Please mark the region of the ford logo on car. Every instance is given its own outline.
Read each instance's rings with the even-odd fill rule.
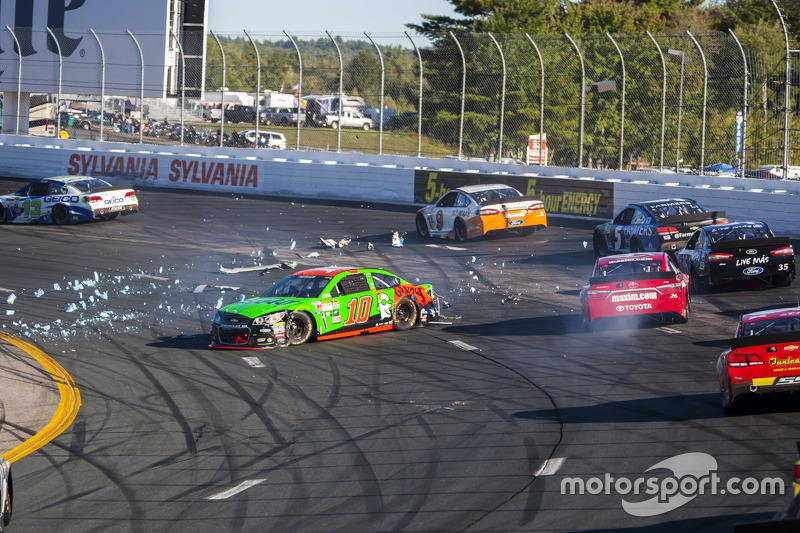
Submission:
[[[762,273],[763,273],[764,269],[761,267],[753,266],[755,267],[749,267],[743,270],[744,274],[749,276],[758,275]]]
[[[509,226],[517,226],[523,224],[524,221],[521,219],[515,219],[510,221],[509,222]]]
[[[758,253],[759,252],[755,249],[747,249],[746,252],[746,254],[750,255],[754,255]]]

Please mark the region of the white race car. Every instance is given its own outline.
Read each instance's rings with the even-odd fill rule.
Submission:
[[[12,515],[13,485],[12,481],[11,464],[0,456],[0,501],[2,501],[2,505],[0,505],[0,514],[2,517],[0,520],[0,533],[2,533],[4,527],[10,523]]]
[[[115,219],[119,214],[126,215],[138,212],[138,199],[134,190],[129,186],[114,186],[102,179],[85,176],[69,176],[43,179],[29,184],[16,193],[0,196],[0,223],[40,223],[67,224],[96,219]]]
[[[528,235],[538,227],[547,227],[547,222],[543,202],[531,196],[525,196],[511,186],[500,184],[462,186],[447,192],[434,204],[426,206],[419,210],[416,216],[416,224],[417,234],[422,237],[454,238],[459,241],[484,235],[493,231],[512,230],[521,235]]]

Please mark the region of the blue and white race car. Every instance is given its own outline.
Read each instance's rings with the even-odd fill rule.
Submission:
[[[96,219],[115,219],[119,214],[128,215],[138,212],[138,199],[134,190],[129,186],[114,186],[102,179],[85,176],[68,176],[43,179],[29,184],[16,193],[0,196],[0,223],[49,223],[61,225]]]
[[[694,200],[682,198],[665,199],[629,204],[612,221],[597,226],[594,232],[593,243],[595,255],[601,257],[614,253],[657,252],[667,252],[673,254],[683,246],[696,229],[709,225],[727,223],[724,211],[708,212]]]

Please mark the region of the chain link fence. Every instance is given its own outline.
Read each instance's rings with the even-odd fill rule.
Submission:
[[[204,42],[180,42],[171,34],[166,43],[167,66],[146,47],[158,36],[138,36],[130,32],[96,34],[90,30],[80,41],[80,56],[63,57],[58,66],[15,55],[12,69],[6,53],[3,87],[8,95],[16,85],[31,94],[29,117],[15,113],[16,100],[5,108],[2,131],[121,142],[204,144],[216,146],[258,146],[258,136],[272,131],[291,149],[527,161],[531,136],[546,135],[546,164],[569,167],[699,172],[717,162],[754,176],[772,177],[756,169],[782,165],[784,149],[790,166],[799,165],[800,131],[792,126],[800,113],[800,76],[794,74],[786,85],[786,54],[767,55],[757,50],[744,50],[734,34],[706,33],[547,35],[450,33],[431,39],[415,34],[242,33],[222,35],[211,32]],[[0,36],[0,48],[17,50],[18,35]],[[786,120],[785,91],[790,91],[789,144],[785,145]],[[87,94],[83,87],[99,87],[101,94]],[[256,129],[248,141],[240,132]],[[30,123],[18,125],[20,116]]]

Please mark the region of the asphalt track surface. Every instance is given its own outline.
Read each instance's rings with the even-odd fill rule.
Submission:
[[[652,517],[634,517],[623,509],[621,500],[644,501],[650,495],[561,494],[564,478],[668,476],[669,471],[647,469],[675,455],[693,452],[714,456],[720,479],[779,477],[789,485],[800,429],[796,396],[753,400],[739,416],[722,415],[714,365],[742,312],[798,303],[800,282],[780,290],[745,284],[695,298],[688,324],[660,327],[617,324],[584,333],[578,310],[578,291],[593,266],[591,223],[559,220],[530,237],[479,239],[463,244],[440,240],[419,240],[413,233],[413,210],[364,204],[343,204],[141,190],[139,214],[112,221],[68,226],[3,226],[2,287],[17,294],[13,305],[0,300],[2,330],[37,346],[59,362],[77,383],[83,404],[72,426],[44,447],[14,463],[15,509],[10,531],[269,531],[274,532],[729,531],[734,523],[769,518],[785,499],[780,495],[695,494],[682,505]],[[221,274],[220,267],[264,266],[291,259],[304,265],[379,266],[410,280],[429,282],[447,303],[447,324],[262,351],[217,351],[208,349],[210,320],[217,305],[257,294],[288,273],[284,269]],[[319,237],[353,239],[345,248],[323,248]],[[391,247],[391,233],[406,231],[404,247]],[[15,191],[20,182],[0,180],[0,190]]]

